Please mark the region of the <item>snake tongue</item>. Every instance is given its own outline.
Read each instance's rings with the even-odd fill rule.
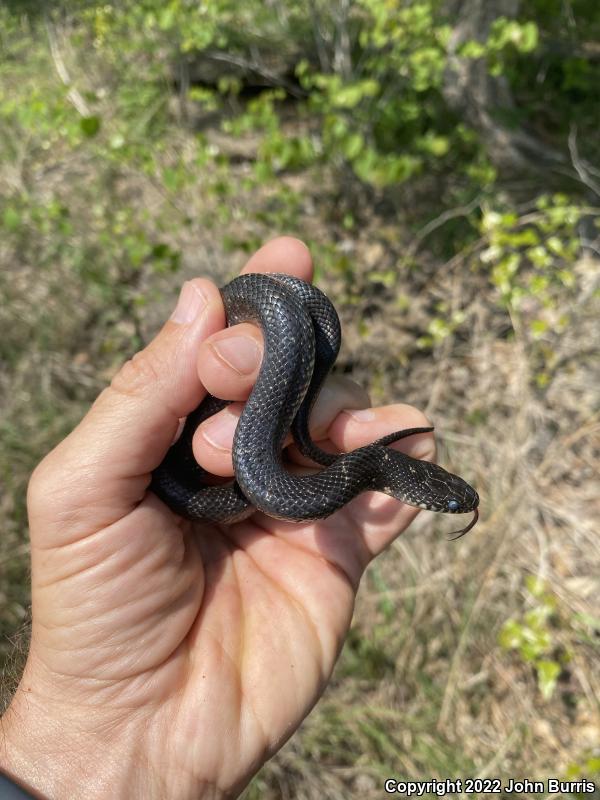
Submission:
[[[479,513],[477,507],[474,511],[474,514],[473,518],[469,524],[463,529],[449,533],[446,538],[451,541],[456,540],[460,538],[468,532],[474,527],[478,520]]]

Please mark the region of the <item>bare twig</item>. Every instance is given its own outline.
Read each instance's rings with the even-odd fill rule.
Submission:
[[[442,226],[447,222],[462,216],[467,216],[476,208],[480,206],[481,200],[481,195],[477,195],[469,204],[451,209],[447,210],[431,221],[418,231],[413,240],[408,247],[404,258],[410,258],[414,256],[422,241],[434,231]]]
[[[264,78],[273,86],[281,86],[291,95],[298,98],[302,98],[306,97],[308,93],[302,89],[263,65],[259,63],[257,59],[248,59],[228,53],[217,51],[207,51],[204,55],[213,60],[231,64],[240,68],[251,71]]]
[[[334,59],[334,70],[346,80],[350,79],[352,72],[352,63],[349,32],[348,31],[348,21],[350,6],[349,0],[339,0],[337,17],[336,22],[336,41]]]
[[[572,124],[570,130],[568,141],[569,150],[573,166],[577,173],[582,183],[586,186],[600,198],[600,184],[593,180],[590,176],[591,171],[598,173],[594,170],[591,170],[587,164],[579,155],[577,144],[577,126]]]
[[[187,101],[190,83],[189,66],[187,61],[181,53],[178,58],[179,89],[178,96],[180,117],[182,121],[187,122],[189,117]]]
[[[82,117],[87,117],[91,115],[90,109],[81,94],[72,84],[71,78],[63,59],[58,43],[58,38],[56,34],[56,29],[50,20],[46,15],[45,20],[45,26],[49,43],[52,59],[58,75],[63,84],[68,88],[67,98]]]
[[[327,54],[327,42],[322,30],[321,17],[315,0],[309,0],[309,4],[313,23],[312,27],[314,40],[321,71],[325,72],[329,71],[330,65],[329,58]]]

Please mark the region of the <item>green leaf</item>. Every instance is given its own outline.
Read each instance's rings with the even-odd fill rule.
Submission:
[[[523,641],[523,626],[514,619],[509,619],[504,624],[499,635],[499,643],[503,648],[508,650],[520,647]]]
[[[538,598],[542,596],[546,589],[546,585],[544,580],[540,578],[536,575],[528,575],[525,580],[525,584],[528,591],[531,595]]]
[[[161,30],[166,31],[173,27],[176,19],[176,13],[177,11],[176,4],[171,4],[161,10],[158,19],[158,24]]]
[[[474,59],[481,58],[486,52],[485,46],[481,43],[475,40],[470,40],[461,45],[457,52],[460,57]]]
[[[351,160],[358,156],[364,147],[364,137],[359,133],[351,133],[343,143],[343,148],[345,156],[350,160]]]
[[[21,214],[14,208],[8,205],[4,210],[2,215],[2,219],[3,225],[7,230],[13,231],[18,229],[21,223]]]
[[[359,103],[363,96],[360,86],[354,85],[356,86],[348,86],[341,89],[332,95],[331,99],[334,106],[348,108],[353,108]]]
[[[600,774],[600,757],[595,757],[593,756],[586,760],[585,765],[586,770],[589,775]]]
[[[95,114],[90,116],[82,117],[80,120],[80,128],[82,132],[86,137],[91,138],[95,136],[99,132],[101,125],[101,118]]]
[[[561,669],[560,665],[554,661],[541,660],[537,662],[536,667],[538,682],[538,686],[543,697],[548,701],[554,692]]]
[[[536,339],[542,338],[544,334],[546,334],[549,328],[548,323],[544,320],[540,319],[532,320],[530,327],[533,338]]]
[[[550,606],[544,603],[533,608],[524,615],[524,623],[533,631],[541,633],[545,631],[547,620],[554,610]]]
[[[524,53],[530,52],[536,49],[539,41],[539,35],[538,28],[535,22],[528,22],[521,26],[521,35],[519,45],[519,50]]]
[[[418,147],[426,152],[427,152],[436,157],[442,157],[446,155],[450,148],[450,141],[448,137],[434,134],[435,133],[429,133],[417,140]]]

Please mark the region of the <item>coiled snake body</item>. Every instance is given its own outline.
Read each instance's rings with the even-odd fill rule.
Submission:
[[[198,424],[228,404],[209,395],[187,419],[181,435],[152,475],[151,489],[174,511],[189,519],[225,523],[242,520],[257,509],[273,517],[296,521],[319,519],[332,514],[366,489],[381,491],[413,506],[449,513],[475,512],[472,522],[456,535],[461,535],[474,526],[477,519],[478,495],[466,482],[437,465],[415,459],[385,446],[407,436],[433,429],[415,428],[393,433],[369,445],[338,455],[329,454],[313,444],[308,431],[309,415],[317,395],[339,351],[341,337],[338,315],[327,297],[309,283],[283,274],[244,274],[220,289],[229,325],[252,321],[261,327],[264,339],[264,354],[259,374],[238,422],[233,443],[234,482],[228,485],[206,485],[206,472],[197,464],[192,451],[192,438]],[[290,428],[300,451],[325,467],[319,473],[308,475],[291,475],[282,460],[283,443]]]

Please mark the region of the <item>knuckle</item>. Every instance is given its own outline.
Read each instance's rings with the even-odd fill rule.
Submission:
[[[64,488],[67,482],[59,467],[56,463],[55,450],[51,450],[35,467],[30,477],[27,489],[27,504],[30,511],[36,513],[40,510],[46,508],[59,491]]]
[[[145,392],[149,387],[161,382],[163,372],[159,359],[150,347],[138,352],[122,366],[111,382],[111,388],[120,394],[136,396]]]
[[[47,463],[47,456],[35,467],[30,477],[27,489],[27,502],[30,507],[36,507],[39,503],[40,499],[46,494],[47,480],[46,476],[47,470],[46,461]]]

